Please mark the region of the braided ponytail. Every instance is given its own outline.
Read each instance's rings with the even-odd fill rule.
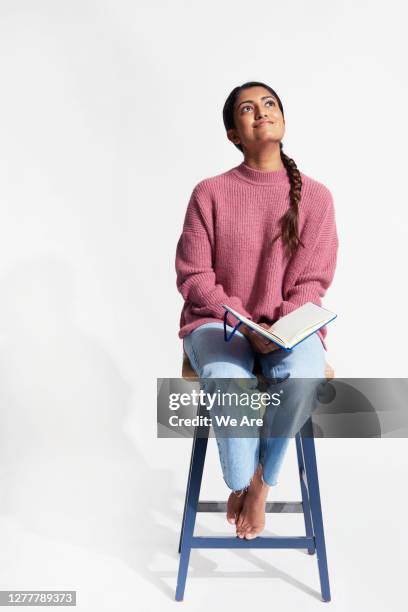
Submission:
[[[273,239],[272,244],[281,236],[284,244],[287,249],[289,258],[295,251],[299,244],[304,245],[299,236],[298,231],[299,205],[301,198],[302,181],[300,173],[294,160],[288,156],[283,151],[283,145],[280,141],[281,158],[287,172],[290,183],[290,190],[289,194],[290,202],[290,207],[283,217],[280,219],[281,233]]]
[[[288,156],[283,151],[283,145],[280,141],[280,155],[288,176],[290,184],[290,190],[289,194],[290,202],[290,208],[280,220],[281,233],[272,240],[272,245],[281,236],[289,258],[295,251],[299,244],[305,247],[299,236],[298,231],[299,206],[301,198],[302,181],[300,173],[294,160]],[[254,86],[261,86],[267,89],[277,99],[279,107],[284,116],[283,106],[279,97],[273,89],[264,83],[255,81],[252,81],[236,87],[231,91],[223,107],[223,120],[226,131],[235,127],[234,118],[234,106],[239,93],[243,89]],[[242,153],[243,151],[241,144],[234,144]]]

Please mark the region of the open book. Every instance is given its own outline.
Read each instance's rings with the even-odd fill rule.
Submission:
[[[286,350],[290,350],[300,342],[308,337],[338,316],[336,314],[311,302],[307,302],[292,312],[282,317],[269,328],[265,329],[259,325],[225,304],[222,305],[226,310],[224,317],[224,335],[226,342],[230,339],[239,326],[243,323],[268,339]],[[227,339],[226,328],[228,311],[240,321]]]

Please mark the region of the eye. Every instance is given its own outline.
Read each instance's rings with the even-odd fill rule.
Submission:
[[[271,99],[270,99],[266,101],[266,104],[269,102],[273,104],[274,105],[275,105],[275,101]]]
[[[246,106],[242,107],[241,111],[244,111],[245,108],[252,108],[252,106],[248,105],[244,105]]]

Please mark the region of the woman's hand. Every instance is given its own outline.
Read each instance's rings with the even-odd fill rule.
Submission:
[[[270,341],[244,324],[243,324],[238,328],[249,340],[254,351],[265,354],[269,353],[280,348],[278,345]],[[260,326],[268,330],[270,326],[266,323],[259,323]]]

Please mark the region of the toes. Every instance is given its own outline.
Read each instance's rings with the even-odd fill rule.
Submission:
[[[237,530],[237,531],[242,529],[243,525],[243,520],[242,513],[238,518],[236,522]]]
[[[227,504],[227,510],[226,517],[228,522],[232,524],[235,523],[235,512],[233,508],[229,508]]]
[[[232,492],[227,503],[227,521],[231,524],[235,524],[237,521],[237,514],[240,512],[237,512],[238,506],[236,498]]]
[[[248,528],[248,527],[246,524],[242,523],[239,525],[237,525],[237,535],[238,537],[243,538],[245,537],[245,533]]]
[[[244,532],[243,531],[244,538],[247,538],[247,535],[253,530],[253,526],[249,524],[248,523],[245,527]]]
[[[253,539],[260,535],[260,534],[263,530],[265,526],[264,524],[257,524],[256,526],[252,525],[249,526],[245,533],[245,538],[248,539]]]
[[[237,535],[240,537],[244,537],[246,528],[246,525],[240,524],[242,525],[237,525]]]

